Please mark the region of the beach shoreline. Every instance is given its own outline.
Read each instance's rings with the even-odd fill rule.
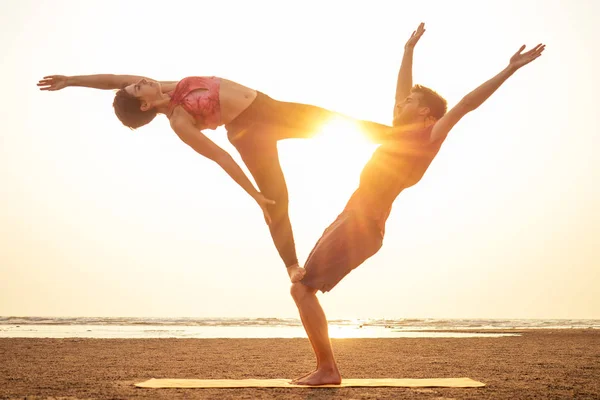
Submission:
[[[497,330],[522,335],[496,338],[428,338],[332,339],[333,346],[344,378],[428,378],[467,377],[486,383],[487,387],[474,389],[436,388],[245,389],[137,389],[134,384],[152,378],[239,379],[295,378],[314,369],[313,356],[308,339],[92,339],[0,338],[0,398],[46,399],[50,397],[76,399],[123,399],[136,398],[169,399],[189,398],[208,399],[265,399],[276,398],[297,399],[428,398],[463,399],[600,398],[600,330],[596,329],[518,330]]]

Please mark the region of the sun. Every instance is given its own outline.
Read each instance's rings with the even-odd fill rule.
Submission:
[[[342,117],[334,117],[324,124],[315,137],[319,147],[330,154],[335,154],[335,161],[342,162],[349,160],[361,159],[371,154],[377,145],[368,140],[365,132],[354,122],[350,119]]]
[[[329,219],[342,209],[352,193],[357,188],[361,171],[377,146],[368,140],[367,136],[352,120],[341,117],[336,117],[325,123],[311,140],[299,141],[279,145],[283,152],[281,159],[291,194],[290,198],[292,202],[302,209],[300,218],[316,218],[315,213],[322,215],[324,219]]]
[[[368,139],[366,133],[361,130],[357,124],[350,119],[339,117],[335,117],[323,125],[319,132],[315,137],[314,143],[317,155],[322,155],[328,159],[328,167],[333,169],[336,173],[336,177],[335,181],[329,181],[330,188],[335,189],[336,186],[346,186],[352,182],[357,182],[361,171],[377,146]]]

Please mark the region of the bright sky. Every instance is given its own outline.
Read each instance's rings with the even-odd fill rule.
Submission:
[[[501,70],[521,44],[547,43],[544,56],[519,71],[485,104],[456,125],[421,183],[399,195],[391,214],[383,249],[320,299],[329,318],[600,318],[600,197],[599,126],[597,116],[600,62],[598,47],[600,3],[595,1],[464,1],[235,1],[153,2],[4,0],[0,4],[2,62],[0,72],[5,79],[0,132],[0,316],[94,316],[297,317],[286,274],[256,204],[214,164],[191,151],[170,129],[165,117],[133,133],[121,125],[112,112],[113,92],[71,87],[58,92],[39,92],[35,83],[45,75],[111,73],[144,75],[161,80],[175,80],[192,75],[218,75],[262,91],[277,99],[315,104],[361,118],[390,124],[396,79],[405,41],[422,20],[427,30],[415,52],[414,81],[436,89],[453,106],[468,92]],[[290,209],[299,258],[303,262],[326,226],[335,218],[358,183],[359,173],[374,147],[332,128],[326,139],[283,141],[279,150],[291,197]],[[208,135],[241,162],[221,127]]]

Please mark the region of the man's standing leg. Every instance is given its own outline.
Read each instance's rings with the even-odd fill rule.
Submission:
[[[316,294],[317,290],[305,285],[300,282],[295,282],[291,288],[291,294],[298,308],[301,320],[317,359],[317,369],[312,373],[295,381],[294,384],[313,385],[336,384],[341,383],[341,377],[334,356],[328,332],[328,323],[324,312],[317,298]]]
[[[292,382],[297,384],[314,385],[337,384],[341,383],[341,376],[335,360],[329,335],[326,316],[316,296],[318,290],[325,292],[329,291],[334,287],[349,273],[378,251],[382,243],[382,237],[379,230],[370,222],[356,212],[343,212],[325,231],[307,259],[305,277],[299,282],[294,283],[291,288],[291,294],[298,308],[302,322],[317,359],[317,369],[313,372]]]

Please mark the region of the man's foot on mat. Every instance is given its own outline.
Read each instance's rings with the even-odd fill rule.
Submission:
[[[289,382],[291,384],[297,384],[295,383],[313,374],[313,373],[317,371],[315,370],[306,374],[301,377],[297,378],[294,379]]]
[[[333,369],[318,369],[311,374],[307,376],[294,381],[293,380],[293,384],[298,385],[315,386],[333,384],[331,385],[339,385],[341,382],[341,376],[337,368]]]
[[[304,276],[306,274],[306,270],[298,265],[294,265],[286,268],[291,281],[293,283],[300,281]]]

